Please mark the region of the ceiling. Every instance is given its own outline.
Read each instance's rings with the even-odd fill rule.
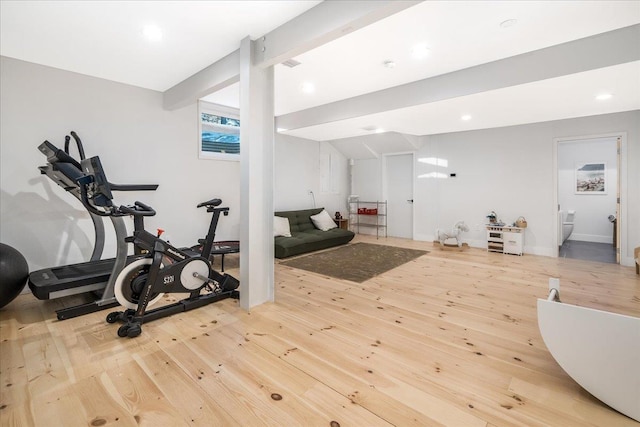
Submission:
[[[426,1],[295,57],[301,64],[291,69],[280,64],[275,67],[275,108],[277,116],[294,114],[326,104],[479,65],[640,23],[640,1]],[[217,1],[175,2],[169,1],[121,2],[61,1],[41,2],[1,0],[0,53],[7,56],[160,91],[166,90],[238,48],[240,40],[248,34],[255,38],[267,33],[320,3],[316,1]],[[640,61],[628,63],[372,114],[290,129],[282,133],[317,140],[333,140],[372,135],[375,129],[412,135],[424,135],[520,124],[640,109]],[[210,102],[239,107],[239,91],[237,83],[207,97]],[[151,43],[140,35],[146,23],[154,23],[163,29],[163,41]],[[417,59],[412,56],[412,47],[423,43],[428,49],[427,55]],[[312,93],[302,93],[301,86],[309,81],[316,88]],[[612,93],[612,98],[599,102],[594,96],[605,92]],[[500,26],[507,20],[517,20],[513,26]],[[395,68],[384,67],[384,61],[394,61]],[[462,115],[472,116],[469,120],[461,120]]]
[[[256,39],[322,2],[317,0],[291,1],[287,0],[275,1],[88,1],[62,1],[0,0],[0,54],[5,56],[158,91],[166,90],[239,48],[240,40],[248,36]],[[154,25],[162,30],[162,40],[150,41],[142,35],[146,25]]]

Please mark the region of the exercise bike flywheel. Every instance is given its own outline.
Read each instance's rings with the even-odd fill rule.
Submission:
[[[128,309],[136,310],[139,302],[140,294],[148,278],[149,269],[152,262],[152,258],[141,258],[126,266],[119,274],[115,282],[114,291],[116,299],[122,306]],[[148,306],[151,306],[162,298],[165,293],[153,293],[150,297]]]

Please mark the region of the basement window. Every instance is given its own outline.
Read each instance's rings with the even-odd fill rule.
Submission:
[[[239,111],[233,108],[201,101],[199,104],[199,158],[238,161],[240,160],[240,128]]]

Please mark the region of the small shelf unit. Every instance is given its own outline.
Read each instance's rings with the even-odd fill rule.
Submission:
[[[524,237],[524,228],[512,226],[501,226],[487,225],[487,250],[490,252],[494,252],[506,254],[523,255]]]
[[[374,228],[376,233],[376,238],[387,237],[387,201],[367,201],[353,200],[349,202],[349,222],[353,232],[360,233],[361,228],[366,229]]]

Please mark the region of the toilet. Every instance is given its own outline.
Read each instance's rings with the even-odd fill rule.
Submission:
[[[566,216],[562,222],[562,241],[563,243],[569,238],[572,233],[574,226],[575,210],[568,210]]]

